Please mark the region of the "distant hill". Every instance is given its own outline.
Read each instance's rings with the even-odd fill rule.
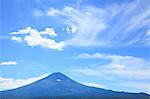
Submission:
[[[92,87],[86,86],[74,81],[63,74],[58,72],[59,73],[54,73],[48,76],[47,77],[33,83],[25,86],[10,90],[2,91],[0,93],[1,99],[150,99],[150,97],[148,94],[144,93],[137,93],[119,92],[108,90],[104,90],[106,89]]]

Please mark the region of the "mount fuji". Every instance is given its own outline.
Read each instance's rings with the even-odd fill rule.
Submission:
[[[91,87],[83,85],[69,78],[63,74],[58,72],[56,73],[54,73],[42,79],[28,85],[14,89],[10,90],[2,91],[0,93],[1,99],[150,99],[150,95],[149,95],[145,93],[138,93],[120,92],[110,90],[106,90],[101,88]]]

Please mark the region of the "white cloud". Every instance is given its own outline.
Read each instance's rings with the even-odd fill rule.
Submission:
[[[118,70],[122,70],[126,68],[125,67],[124,65],[117,64],[115,65],[110,66],[106,66],[106,68],[111,69],[115,70],[114,69]]]
[[[48,76],[48,74],[44,74],[38,77],[29,78],[25,79],[21,79],[7,78],[0,77],[0,89],[2,90],[6,90],[20,87],[26,85],[27,85],[41,79],[47,76]]]
[[[62,50],[64,46],[64,42],[63,41],[59,42],[57,42],[52,38],[57,37],[57,35],[54,30],[54,28],[45,28],[45,30],[43,31],[39,31],[36,29],[32,29],[31,27],[27,27],[24,29],[22,29],[17,32],[13,32],[11,33],[12,37],[11,39],[17,41],[23,41],[27,43],[29,47],[30,46],[32,47],[37,46],[41,46],[46,48],[53,49]],[[45,37],[46,36],[48,37]]]
[[[106,58],[104,56],[106,55],[99,53],[97,53],[91,54],[91,55],[87,53],[84,53],[79,55],[78,54],[77,58]]]
[[[23,41],[21,37],[12,36],[11,39],[17,41],[18,42],[22,42]]]
[[[77,29],[76,25],[70,22],[71,23],[67,23],[71,25],[67,25],[69,26],[66,28],[66,30],[68,33],[72,33],[72,34],[76,32],[77,30]]]
[[[17,65],[17,62],[13,61],[3,61],[5,62],[0,62],[0,65]]]
[[[42,35],[46,34],[50,36],[51,37],[57,37],[57,33],[56,35],[54,28],[46,28],[44,29],[46,30],[41,32]]]
[[[95,83],[83,82],[85,83],[81,83],[87,86],[100,88],[107,88],[105,86],[101,84]]]

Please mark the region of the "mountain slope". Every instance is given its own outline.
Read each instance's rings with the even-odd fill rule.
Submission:
[[[112,97],[117,97],[121,99],[121,97],[127,97],[131,99],[136,99],[138,96],[138,99],[147,99],[150,97],[146,94],[142,93],[133,93],[117,92],[109,90],[107,90],[99,88],[89,87],[76,82],[72,80],[66,76],[61,73],[54,73],[49,76],[33,83],[22,87],[10,90],[0,92],[1,94],[2,99],[10,98],[12,99],[12,97],[20,97],[17,99],[21,99],[21,97],[29,97],[27,98],[35,97],[56,97],[61,96],[66,97],[95,97],[94,99],[97,97],[109,97],[109,98]],[[51,98],[53,99],[55,98]],[[102,98],[104,99],[106,98]],[[100,98],[97,98],[98,99]]]

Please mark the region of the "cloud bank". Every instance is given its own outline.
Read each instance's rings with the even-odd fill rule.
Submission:
[[[44,74],[38,77],[29,78],[25,79],[20,79],[8,78],[0,77],[0,88],[1,90],[5,90],[17,88],[22,86],[27,85],[41,79],[47,76],[48,76],[48,74]]]
[[[97,53],[92,54],[84,53],[79,55],[75,58],[84,59],[100,59],[110,60],[104,64],[100,65],[94,65],[89,67],[87,66],[74,67],[71,71],[80,75],[90,76],[99,78],[109,81],[107,82],[112,82],[111,85],[113,82],[117,82],[112,86],[119,86],[119,88],[128,87],[128,88],[130,87],[134,89],[134,88],[140,91],[146,92],[150,93],[150,87],[146,87],[149,86],[150,86],[150,77],[149,79],[150,73],[150,60],[138,57],[132,56],[125,56],[109,54]],[[115,84],[118,83],[122,83],[120,86]],[[133,84],[134,82],[134,86]]]
[[[81,83],[87,86],[100,88],[107,88],[105,86],[101,84],[95,83],[83,82],[85,83]]]

